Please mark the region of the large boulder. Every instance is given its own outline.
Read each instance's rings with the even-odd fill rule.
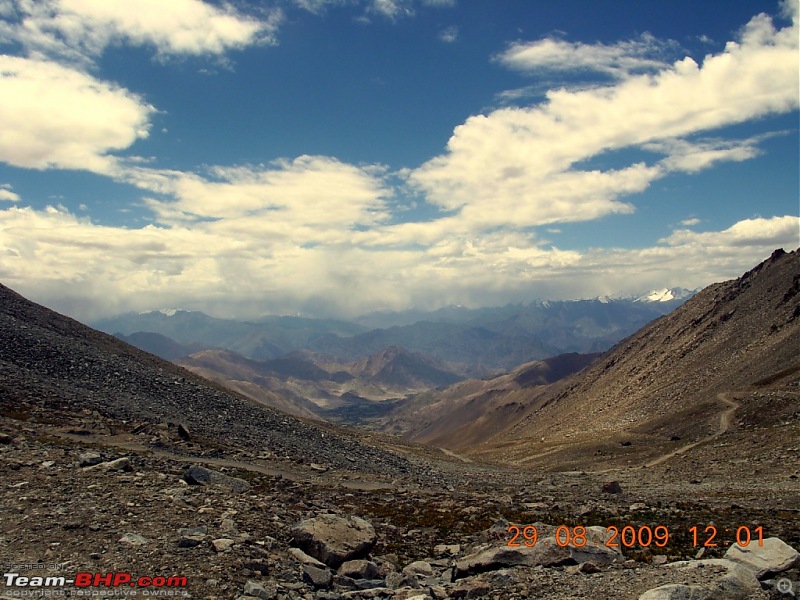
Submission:
[[[341,517],[329,513],[299,522],[291,530],[294,544],[308,554],[332,568],[338,568],[343,562],[356,559],[364,558],[376,543],[377,537],[373,526],[367,521],[356,516]]]
[[[456,562],[453,572],[453,580],[483,572],[515,566],[534,566],[538,565],[549,567],[580,564],[590,562],[596,565],[605,565],[621,558],[621,554],[618,548],[609,547],[605,545],[608,535],[604,527],[586,527],[586,542],[584,546],[566,545],[559,545],[553,535],[538,540],[535,545],[529,547],[524,545],[513,547],[507,545],[491,547],[466,556]]]
[[[727,551],[724,558],[746,565],[755,570],[756,578],[760,580],[768,578],[773,575],[790,569],[800,564],[800,553],[777,537],[763,539],[762,546],[753,540],[746,548],[734,543]]]
[[[667,568],[675,571],[675,577],[683,583],[666,584],[647,591],[640,596],[638,600],[710,600],[718,598],[728,600],[744,600],[762,590],[754,575],[753,570],[739,563],[725,559],[708,559],[704,560],[682,561],[668,564]],[[690,580],[697,581],[697,583],[685,583]]]

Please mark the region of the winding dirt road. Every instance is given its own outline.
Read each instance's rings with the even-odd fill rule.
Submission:
[[[662,463],[677,455],[681,454],[697,446],[713,440],[719,437],[729,430],[731,426],[733,416],[740,405],[729,392],[722,392],[717,395],[717,400],[729,407],[719,414],[719,421],[718,430],[709,436],[695,442],[685,445],[678,449],[663,455],[656,459],[645,464],[645,467],[652,467]]]

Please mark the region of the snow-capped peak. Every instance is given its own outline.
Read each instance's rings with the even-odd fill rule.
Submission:
[[[681,288],[662,288],[658,289],[652,290],[640,296],[635,300],[638,302],[666,302],[678,299],[684,299],[692,295],[692,291]]]
[[[190,312],[183,309],[173,308],[163,308],[158,310],[150,311],[145,311],[138,313],[143,315],[148,314],[160,313],[165,316],[171,317],[180,312]]]

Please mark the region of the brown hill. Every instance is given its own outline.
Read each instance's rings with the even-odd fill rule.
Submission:
[[[413,353],[396,346],[391,346],[353,364],[350,370],[354,374],[372,382],[409,390],[424,389],[452,384],[463,378],[438,366],[439,360],[425,357],[417,353]]]
[[[771,257],[738,279],[709,286],[669,315],[660,318],[615,346],[590,368],[559,383],[529,401],[514,426],[496,435],[481,446],[469,449],[471,454],[496,460],[552,468],[570,468],[602,462],[605,467],[642,463],[657,464],[669,453],[687,451],[692,444],[712,442],[723,434],[752,432],[748,442],[766,435],[790,445],[797,440],[800,414],[800,250],[788,253],[778,249]],[[455,438],[449,447],[463,447]]]
[[[306,352],[266,361],[255,361],[228,350],[206,350],[173,361],[200,375],[272,407],[300,416],[351,423],[359,422],[383,413],[389,408],[377,405],[385,400],[401,398],[409,394],[458,381],[461,377],[439,367],[439,362],[393,346],[353,363],[336,363]]]
[[[382,429],[416,442],[456,449],[464,449],[481,443],[512,426],[525,414],[524,409],[539,394],[544,392],[549,384],[584,368],[600,355],[571,353],[524,364],[511,372],[488,379],[463,381],[442,390],[433,390],[416,395],[382,420]]]

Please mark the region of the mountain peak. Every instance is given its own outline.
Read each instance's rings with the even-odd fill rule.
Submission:
[[[140,312],[139,314],[143,315],[154,314],[160,314],[165,316],[170,317],[174,316],[179,313],[187,313],[194,312],[189,310],[177,308],[162,308],[160,309]]]
[[[683,300],[695,293],[685,288],[675,288],[661,288],[652,290],[638,297],[635,301],[640,302],[667,302],[673,300]]]

